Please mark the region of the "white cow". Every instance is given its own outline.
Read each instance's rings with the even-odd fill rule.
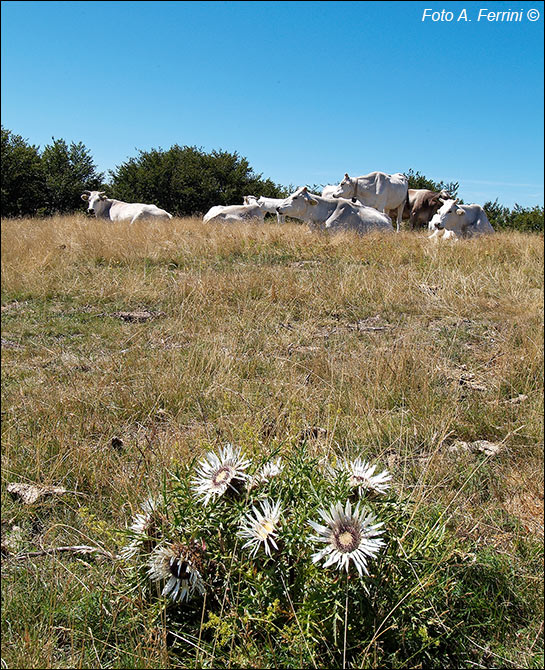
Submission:
[[[387,215],[379,212],[373,208],[353,203],[345,199],[336,200],[309,193],[307,187],[302,187],[286,198],[277,210],[281,214],[286,214],[292,217],[309,221],[311,226],[331,231],[346,229],[355,230],[360,233],[367,233],[374,230],[389,232],[393,231],[391,220]]]
[[[263,223],[264,219],[264,214],[259,205],[253,204],[244,204],[242,205],[214,206],[207,212],[203,218],[203,222],[226,223],[248,222],[254,220]]]
[[[332,198],[334,193],[337,191],[338,187],[337,185],[326,185],[322,190],[321,196],[325,198]]]
[[[277,212],[277,207],[285,200],[282,198],[270,198],[262,196],[258,198],[249,194],[248,196],[244,196],[244,204],[255,204],[259,206],[264,213],[268,213],[276,215],[278,224],[282,224],[285,223],[285,217]]]
[[[483,234],[490,234],[495,232],[489,221],[485,212],[481,206],[476,204],[466,205],[459,205],[457,200],[449,199],[444,201],[440,208],[432,218],[429,224],[429,229],[433,231],[429,239],[439,239],[442,233],[444,239],[463,237],[470,237]]]
[[[137,221],[148,219],[164,219],[168,220],[172,219],[172,215],[156,206],[152,204],[128,203],[118,200],[107,198],[104,192],[86,190],[81,196],[82,200],[88,202],[88,213],[93,214],[98,218],[108,219],[113,222],[117,222],[129,220],[131,224]]]
[[[396,173],[392,175],[377,171],[353,179],[346,173],[343,179],[331,197],[338,198],[351,198],[353,202],[360,200],[364,205],[372,207],[385,214],[388,210],[397,210],[397,231],[399,232],[403,211],[406,202],[408,189],[408,179],[403,173]]]
[[[334,197],[333,194],[334,193],[338,190],[338,185],[327,185],[322,189],[322,192],[321,196],[325,198],[329,198],[330,199]],[[364,204],[358,199],[356,199],[355,202],[357,204]]]

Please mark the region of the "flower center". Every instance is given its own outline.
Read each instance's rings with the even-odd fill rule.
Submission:
[[[173,576],[179,579],[184,580],[188,580],[190,576],[188,570],[189,566],[187,562],[183,560],[178,559],[174,559],[170,561],[170,571]]]
[[[359,546],[361,537],[360,531],[356,527],[343,524],[343,525],[334,530],[333,538],[335,547],[340,553],[348,553],[354,551]]]
[[[223,485],[228,484],[233,477],[233,471],[231,467],[227,466],[222,466],[214,475],[212,478],[213,485],[219,487]]]
[[[338,536],[338,542],[344,547],[348,547],[352,544],[353,538],[350,532],[344,532]]]
[[[256,531],[257,536],[262,540],[265,540],[274,530],[274,524],[269,520],[263,520],[260,524]]]

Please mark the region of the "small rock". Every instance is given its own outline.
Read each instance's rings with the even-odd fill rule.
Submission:
[[[528,396],[524,394],[520,394],[516,397],[514,397],[504,401],[504,404],[509,404],[514,405],[519,404],[527,400]]]
[[[110,316],[120,319],[127,322],[133,322],[140,323],[145,322],[163,315],[163,312],[153,312],[144,310],[130,312],[122,311],[111,313]]]
[[[496,456],[501,450],[501,446],[490,442],[486,440],[479,440],[470,443],[466,441],[458,440],[448,447],[448,451],[454,453],[467,452],[481,452],[488,456]]]
[[[488,390],[487,387],[482,384],[473,381],[476,376],[472,373],[468,373],[461,376],[459,380],[460,385],[473,390],[478,391],[484,392]]]
[[[22,547],[24,543],[24,531],[20,526],[14,525],[2,540],[2,554],[7,555],[18,552]]]
[[[7,491],[16,499],[25,504],[30,505],[36,502],[41,498],[53,495],[64,495],[67,491],[63,487],[51,486],[46,486],[29,484],[12,482],[7,485]]]
[[[479,440],[471,443],[471,448],[475,451],[479,451],[483,453],[487,456],[494,456],[498,454],[501,450],[501,446],[490,442],[485,440]]]
[[[454,443],[448,447],[448,451],[455,453],[460,452],[469,452],[471,449],[470,445],[468,442],[459,440]]]

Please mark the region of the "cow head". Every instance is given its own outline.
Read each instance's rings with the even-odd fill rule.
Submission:
[[[458,229],[461,225],[461,219],[457,218],[465,216],[465,211],[457,205],[459,199],[449,199],[444,201],[441,206],[432,218],[429,224],[429,228],[432,230],[441,230],[445,228],[450,229]]]
[[[346,172],[343,179],[340,183],[335,191],[330,195],[334,198],[348,198],[352,197],[354,190],[354,182]]]
[[[451,196],[444,190],[438,192],[430,192],[425,199],[423,204],[429,209],[429,215],[433,216],[442,206],[447,200],[452,200]]]
[[[309,209],[316,206],[318,204],[318,200],[309,192],[306,186],[298,189],[284,200],[276,209],[277,213],[282,214],[287,214],[295,218],[309,218]]]
[[[100,211],[101,209],[100,204],[108,199],[104,192],[85,190],[81,196],[81,199],[88,202],[88,207],[87,212],[90,214],[97,214],[97,204]]]
[[[257,205],[259,204],[258,199],[256,196],[251,195],[247,195],[243,197],[243,204],[246,205]]]

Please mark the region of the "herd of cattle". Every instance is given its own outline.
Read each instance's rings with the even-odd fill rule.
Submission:
[[[283,223],[285,215],[307,222],[311,228],[331,231],[351,229],[361,233],[376,231],[393,232],[392,218],[396,220],[396,228],[398,233],[402,219],[408,220],[410,228],[427,225],[432,232],[430,239],[467,237],[494,232],[483,208],[479,205],[461,205],[445,191],[437,192],[425,189],[408,189],[408,178],[400,173],[389,175],[380,171],[354,178],[346,174],[340,184],[325,187],[320,195],[309,192],[306,186],[299,188],[285,199],[245,196],[243,205],[214,206],[203,216],[203,222],[233,223],[253,220],[263,222],[266,213],[276,215],[278,223]],[[128,220],[132,223],[144,219],[171,219],[172,215],[154,205],[124,202],[106,197],[105,192],[85,191],[81,196],[88,204],[88,213],[113,221]]]

